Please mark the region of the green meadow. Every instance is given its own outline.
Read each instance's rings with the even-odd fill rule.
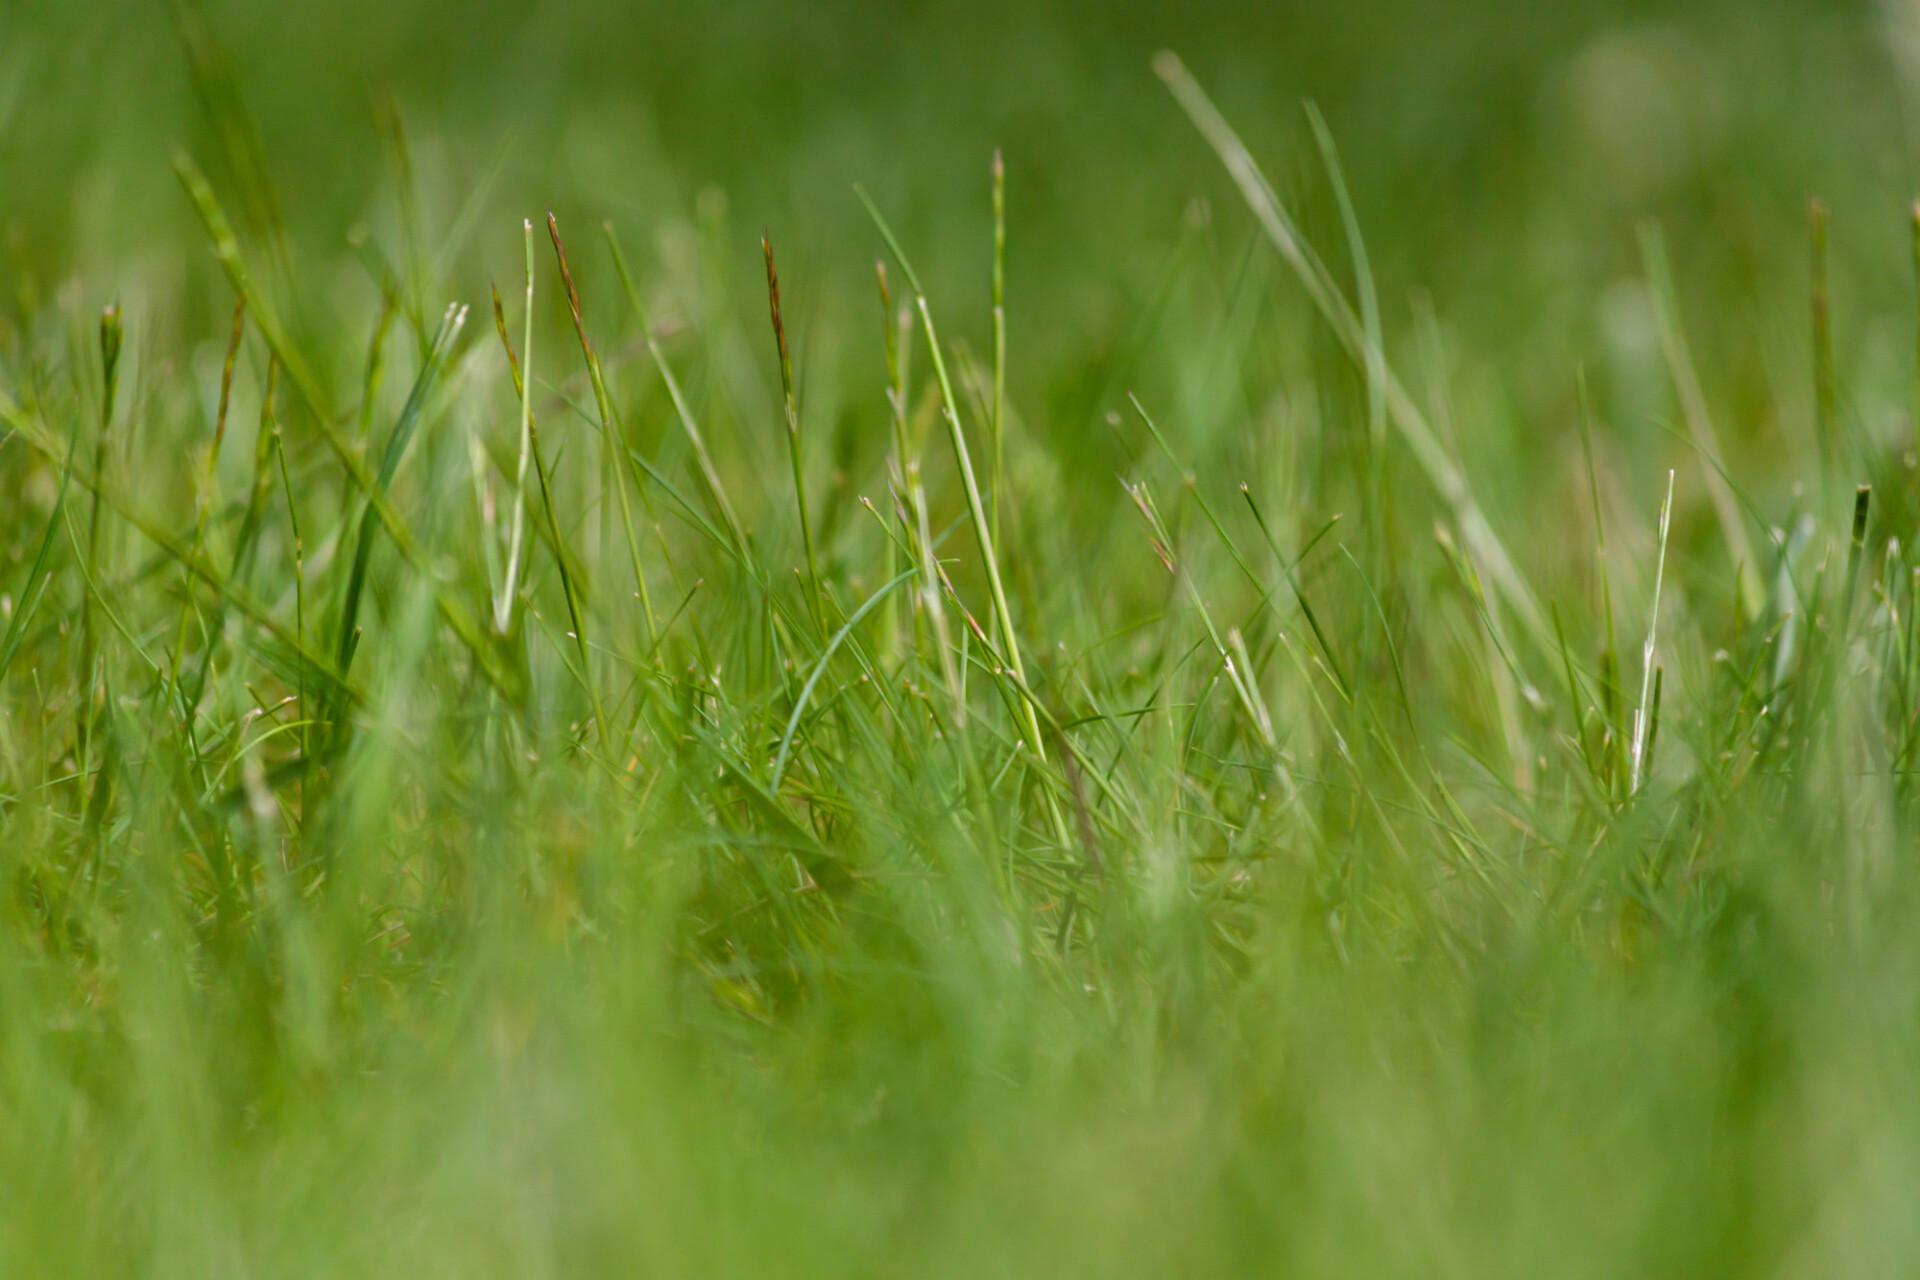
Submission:
[[[1920,1251],[1920,3],[1771,0],[1228,2],[446,3],[0,0],[0,1274],[12,1276],[1899,1276]]]

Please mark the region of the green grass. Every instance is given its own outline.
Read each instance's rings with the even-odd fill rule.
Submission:
[[[392,101],[376,107],[383,193],[350,235],[276,187],[250,64],[185,0],[176,26],[204,118],[151,238],[167,267],[93,267],[41,297],[56,252],[22,251],[0,332],[0,1266],[7,1275],[1447,1275],[1904,1274],[1920,1177],[1920,577],[1909,224],[1834,200],[1734,217],[1740,154],[1702,171],[1699,202],[1618,212],[1590,326],[1508,316],[1544,301],[1511,226],[1561,226],[1549,183],[1458,243],[1493,260],[1512,297],[1400,296],[1450,265],[1328,102],[1281,136],[1171,54],[1126,59],[1127,96],[1164,114],[1165,226],[1075,357],[1075,251],[1035,205],[1056,175],[991,151],[952,155],[975,198],[950,218],[891,180],[836,194],[834,233],[770,231],[757,248],[711,190],[651,217],[579,183],[548,212],[462,180]],[[1753,260],[1728,267],[1698,219],[1735,225]],[[1765,29],[1847,43],[1791,7]],[[1761,130],[1768,107],[1740,96],[1728,131]]]

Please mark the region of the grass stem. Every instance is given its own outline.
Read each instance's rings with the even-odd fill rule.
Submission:
[[[770,314],[777,350],[789,457],[794,491],[806,558],[809,611],[824,642],[826,638],[826,624],[823,612],[822,585],[808,506],[800,429],[791,357],[781,310],[780,289],[773,251],[769,239],[763,236],[761,243],[765,263]]]

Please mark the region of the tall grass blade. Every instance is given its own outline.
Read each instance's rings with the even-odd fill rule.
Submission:
[[[625,482],[626,460],[601,362],[585,330],[581,302],[553,213],[549,211],[546,224],[557,257],[564,292],[577,337],[585,358],[607,453],[607,466],[611,474],[618,504],[618,517],[626,544],[646,628],[645,643],[651,649],[659,632],[648,585],[639,553]]]
[[[603,227],[618,274],[650,355],[661,376],[681,425],[693,450],[710,499],[717,510],[744,564],[751,560],[747,537],[708,448],[704,435],[693,414],[679,382],[663,354],[644,308],[611,222]]]
[[[1226,167],[1254,215],[1348,355],[1365,368],[1369,359],[1365,328],[1319,258],[1303,237],[1240,139],[1175,54],[1163,51],[1154,58],[1154,69]],[[1429,481],[1452,510],[1469,547],[1541,655],[1551,660],[1555,650],[1550,627],[1534,594],[1472,496],[1464,478],[1421,411],[1383,358],[1379,359],[1389,420],[1397,427]]]
[[[452,346],[464,325],[467,313],[466,307],[451,303],[443,317],[429,354],[418,375],[386,446],[370,492],[385,497],[427,405],[428,399]],[[360,523],[336,631],[335,663],[343,673],[350,669],[357,641],[359,608],[374,542],[375,514],[371,502]]]
[[[822,586],[807,499],[799,422],[791,358],[781,311],[779,282],[770,240],[764,236],[761,242],[765,263],[770,315],[777,349],[788,450],[794,491],[806,558],[809,611],[820,633],[825,636],[825,620],[822,610]]]
[[[1643,261],[1662,345],[1693,443],[1708,464],[1704,475],[1721,532],[1739,577],[1740,594],[1748,622],[1759,619],[1765,600],[1765,591],[1734,493],[1728,482],[1712,419],[1685,338],[1677,296],[1662,234],[1657,224],[1647,220],[1639,228]]]
[[[1653,693],[1656,666],[1655,659],[1658,624],[1673,497],[1674,473],[1670,471],[1666,495],[1660,511],[1657,530],[1656,573],[1646,638],[1643,648],[1643,678],[1640,699],[1635,715],[1629,782],[1629,795],[1640,792],[1653,719]]]

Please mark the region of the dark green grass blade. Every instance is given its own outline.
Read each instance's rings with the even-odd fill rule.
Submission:
[[[370,495],[385,497],[426,407],[428,399],[448,354],[465,321],[466,309],[450,307],[387,443]],[[359,526],[340,616],[336,625],[335,662],[342,673],[351,669],[359,609],[374,541],[376,517],[371,500]]]

